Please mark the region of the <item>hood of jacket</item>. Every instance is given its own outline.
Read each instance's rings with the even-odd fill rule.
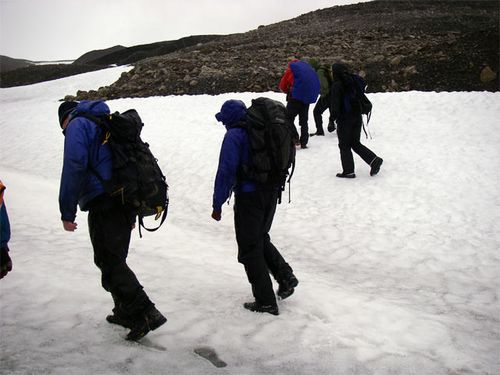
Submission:
[[[216,119],[224,124],[228,130],[229,129],[235,127],[239,122],[245,118],[247,112],[247,108],[243,102],[239,100],[227,100],[222,106],[220,112],[215,115]]]
[[[343,64],[339,63],[335,63],[332,66],[333,81],[341,81],[345,83],[349,82],[349,72],[347,66]]]
[[[91,101],[86,100],[79,102],[72,114],[75,115],[81,113],[86,113],[91,114],[97,116],[106,115],[110,113],[110,110],[107,104],[103,101]]]

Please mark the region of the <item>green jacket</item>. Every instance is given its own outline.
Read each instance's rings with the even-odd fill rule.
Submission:
[[[317,73],[319,78],[320,84],[320,97],[324,97],[328,95],[330,91],[332,83],[332,75],[331,70],[328,66],[322,65],[317,69]]]

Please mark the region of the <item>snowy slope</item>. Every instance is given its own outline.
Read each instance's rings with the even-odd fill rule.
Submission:
[[[138,109],[146,125],[143,132],[169,180],[171,203],[169,217],[161,230],[142,238],[134,233],[128,262],[160,310],[169,318],[167,324],[147,336],[143,346],[123,340],[127,331],[104,321],[112,306],[111,299],[101,288],[99,273],[93,262],[84,213],[78,214],[79,231],[72,233],[63,232],[57,202],[64,141],[57,123],[58,100],[66,94],[112,83],[126,68],[114,68],[35,85],[0,90],[0,177],[7,186],[6,199],[12,226],[11,254],[15,270],[0,282],[0,374],[436,374],[500,374],[500,237],[498,226],[500,219],[500,134],[497,123],[500,116],[500,93],[390,93],[369,95],[375,106],[370,126],[373,139],[362,141],[385,160],[379,175],[370,178],[368,166],[355,156],[357,179],[349,180],[334,178],[341,169],[336,134],[311,138],[309,150],[298,150],[296,171],[292,181],[291,202],[279,205],[271,236],[301,281],[294,295],[281,303],[279,317],[248,312],[241,305],[253,298],[242,266],[237,263],[231,204],[223,206],[223,219],[219,224],[210,218],[213,183],[224,129],[213,117],[225,100],[234,97],[247,103],[261,95],[254,93],[110,100],[112,110]],[[192,352],[201,345],[214,348],[228,367],[217,368]],[[282,94],[267,93],[269,97],[284,101]],[[309,127],[314,128],[311,111]]]

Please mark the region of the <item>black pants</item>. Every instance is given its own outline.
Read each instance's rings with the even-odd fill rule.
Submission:
[[[94,262],[101,271],[102,275],[102,285],[105,290],[111,293],[115,304],[114,312],[132,317],[142,314],[153,305],[133,272],[126,263],[131,235],[131,222],[130,217],[122,206],[107,199],[98,198],[100,202],[89,209],[88,221],[90,236],[94,252]]]
[[[345,122],[336,121],[338,125],[337,130],[338,141],[342,166],[344,173],[354,173],[354,161],[352,151],[356,152],[368,165],[375,159],[376,155],[367,147],[361,144],[360,139],[362,125],[362,121],[360,117],[359,121]]]
[[[320,97],[315,106],[313,110],[313,114],[315,122],[316,128],[316,132],[320,134],[324,134],[323,123],[322,115],[328,108],[329,110],[330,103],[330,99],[329,95],[325,96]]]
[[[299,116],[300,136],[300,142],[301,146],[307,145],[309,137],[308,128],[308,119],[309,105],[295,99],[289,97],[286,108],[287,112],[287,118],[291,124],[294,124],[295,117],[298,115]]]
[[[256,301],[264,305],[276,304],[276,300],[269,271],[279,283],[284,277],[293,271],[276,248],[271,242],[269,233],[277,206],[278,191],[258,191],[248,193],[239,193],[235,195],[234,215],[236,238],[238,245],[238,261],[244,265],[248,280],[252,286],[253,295]]]

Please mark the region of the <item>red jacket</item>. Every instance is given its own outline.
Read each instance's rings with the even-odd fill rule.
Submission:
[[[299,60],[293,60],[288,63],[288,66],[284,74],[281,79],[281,80],[279,84],[279,88],[283,93],[288,94],[289,94],[293,85],[294,79],[294,78],[290,65],[294,62]]]

